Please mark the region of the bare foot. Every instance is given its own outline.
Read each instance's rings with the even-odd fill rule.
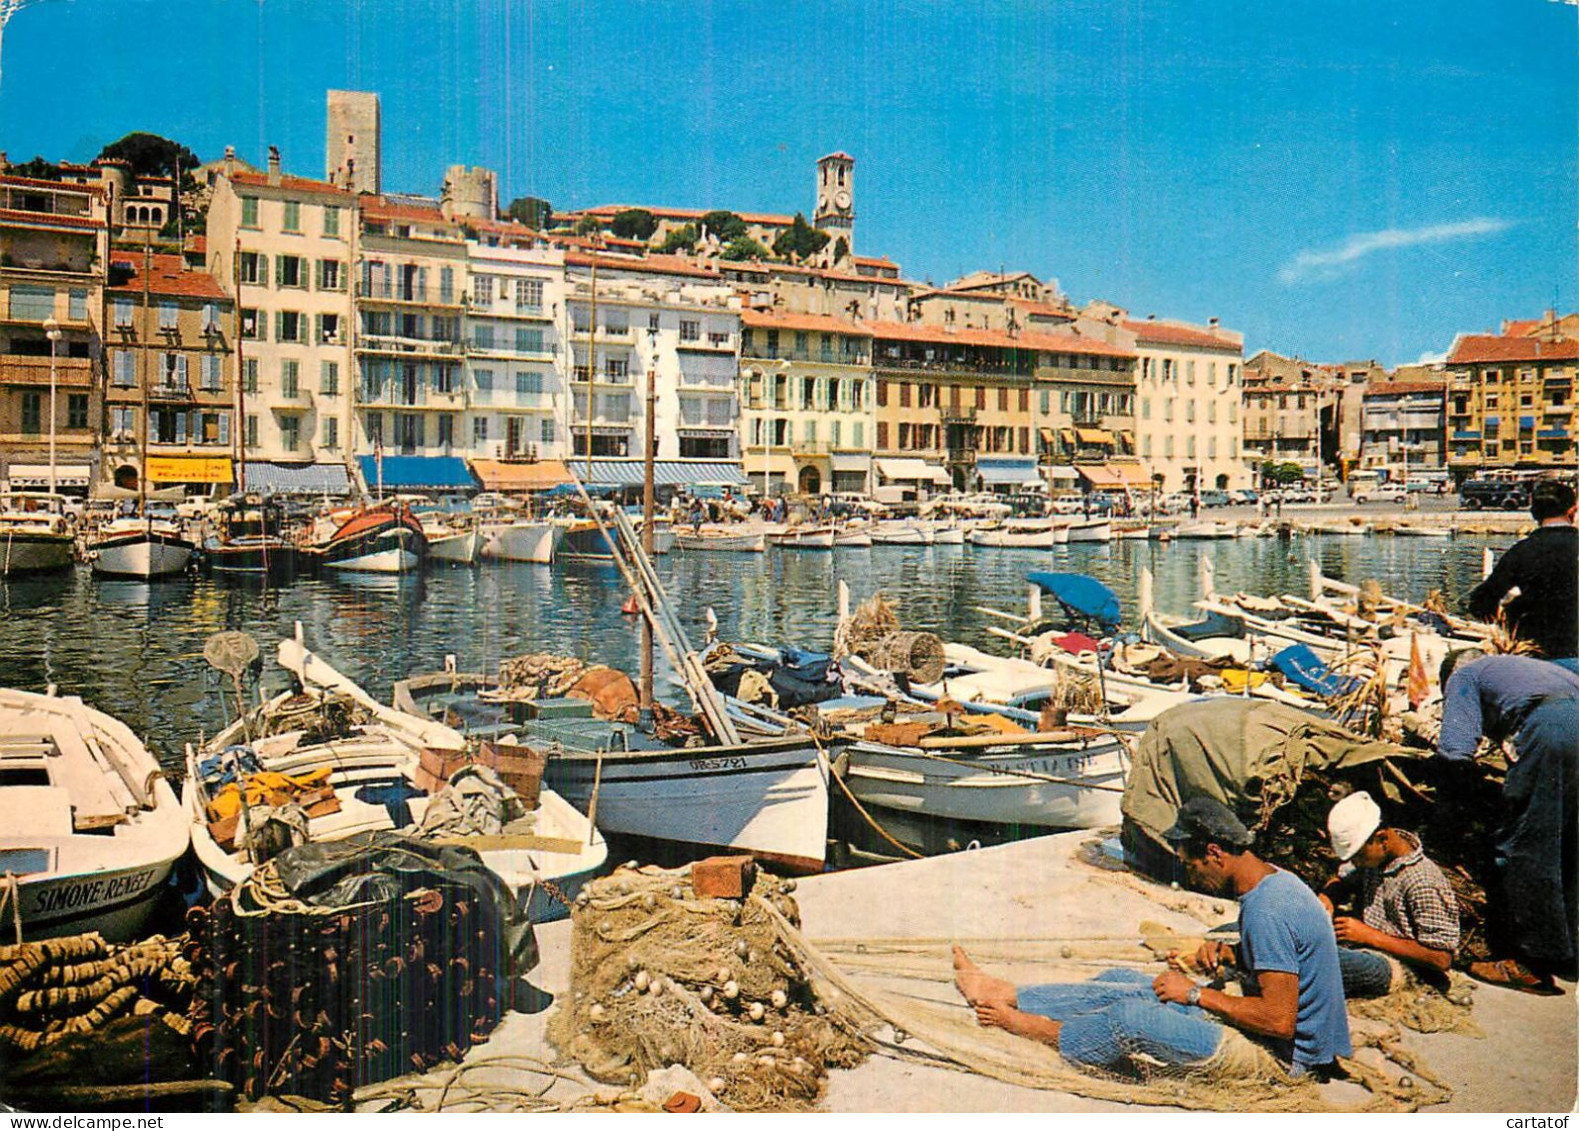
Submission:
[[[1013,983],[985,974],[972,962],[960,947],[954,946],[953,951],[953,962],[956,973],[956,985],[967,1002],[974,1006],[988,1004],[1012,1008],[1016,1004],[1017,994]]]

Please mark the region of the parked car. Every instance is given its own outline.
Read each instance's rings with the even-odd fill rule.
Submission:
[[[1408,498],[1407,492],[1403,487],[1396,484],[1381,484],[1362,487],[1353,496],[1353,501],[1357,504],[1364,504],[1372,502],[1385,503],[1404,503]]]
[[[1532,484],[1529,479],[1489,478],[1470,478],[1459,489],[1462,506],[1467,510],[1489,509],[1520,510],[1528,508]]]
[[[1200,492],[1201,506],[1209,508],[1232,506],[1233,501],[1228,492],[1220,489],[1208,489]]]
[[[1238,489],[1228,492],[1235,505],[1255,506],[1259,499],[1258,493],[1253,489],[1246,488]]]
[[[1291,486],[1280,489],[1278,498],[1285,504],[1294,503],[1313,503],[1315,499],[1315,494],[1313,489],[1301,486]]]

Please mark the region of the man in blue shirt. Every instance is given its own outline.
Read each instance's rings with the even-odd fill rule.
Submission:
[[[1507,936],[1502,946],[1513,954],[1469,966],[1469,973],[1482,980],[1536,994],[1557,994],[1554,974],[1572,975],[1579,924],[1579,675],[1550,662],[1514,655],[1484,656],[1472,652],[1451,654],[1441,668],[1444,704],[1439,753],[1442,758],[1470,769],[1482,736],[1496,743],[1511,739],[1517,757],[1506,773],[1495,843],[1498,883],[1491,885],[1487,922]]]
[[[1052,1045],[1070,1063],[1110,1071],[1135,1067],[1138,1057],[1176,1069],[1198,1066],[1217,1054],[1230,1027],[1261,1043],[1296,1074],[1323,1069],[1352,1052],[1335,935],[1330,920],[1314,893],[1298,879],[1250,853],[1251,833],[1223,803],[1199,796],[1185,803],[1166,837],[1174,843],[1194,886],[1240,900],[1240,944],[1208,942],[1197,951],[1196,964],[1211,971],[1230,965],[1242,971],[1243,997],[1198,984],[1176,967],[1152,979],[1132,970],[1111,970],[1086,983],[1019,987],[981,972],[959,948],[955,948],[956,984],[982,1023]]]

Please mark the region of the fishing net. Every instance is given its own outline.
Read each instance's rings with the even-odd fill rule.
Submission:
[[[372,722],[374,717],[369,709],[347,694],[313,689],[260,709],[250,725],[249,731],[252,741],[296,731],[302,732],[299,745],[306,746],[324,743],[350,734],[354,728]]]
[[[901,627],[898,614],[879,590],[867,600],[858,605],[849,618],[840,625],[836,632],[833,653],[837,658],[850,654],[863,655],[863,651],[881,639],[899,631]]]
[[[618,720],[633,716],[639,702],[638,691],[628,675],[605,665],[592,665],[573,657],[558,656],[548,653],[534,653],[504,661],[500,666],[499,685],[507,698],[529,700],[572,697],[592,702],[596,718]]]
[[[880,670],[903,673],[912,680],[921,683],[934,683],[942,677],[946,664],[943,644],[940,638],[933,633],[914,631],[896,631],[857,649],[857,653]]]

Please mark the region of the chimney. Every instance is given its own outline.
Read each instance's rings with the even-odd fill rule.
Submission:
[[[1219,318],[1216,316],[1211,316],[1208,321],[1208,326],[1215,331],[1219,326]]]
[[[236,153],[233,145],[226,145],[224,153],[224,172],[226,177],[230,178],[234,176],[236,164]]]
[[[1147,316],[1147,322],[1156,322],[1156,317],[1155,313],[1149,313]]]
[[[268,147],[267,170],[267,177],[269,185],[279,185],[281,178],[281,162],[279,148],[272,145]]]

